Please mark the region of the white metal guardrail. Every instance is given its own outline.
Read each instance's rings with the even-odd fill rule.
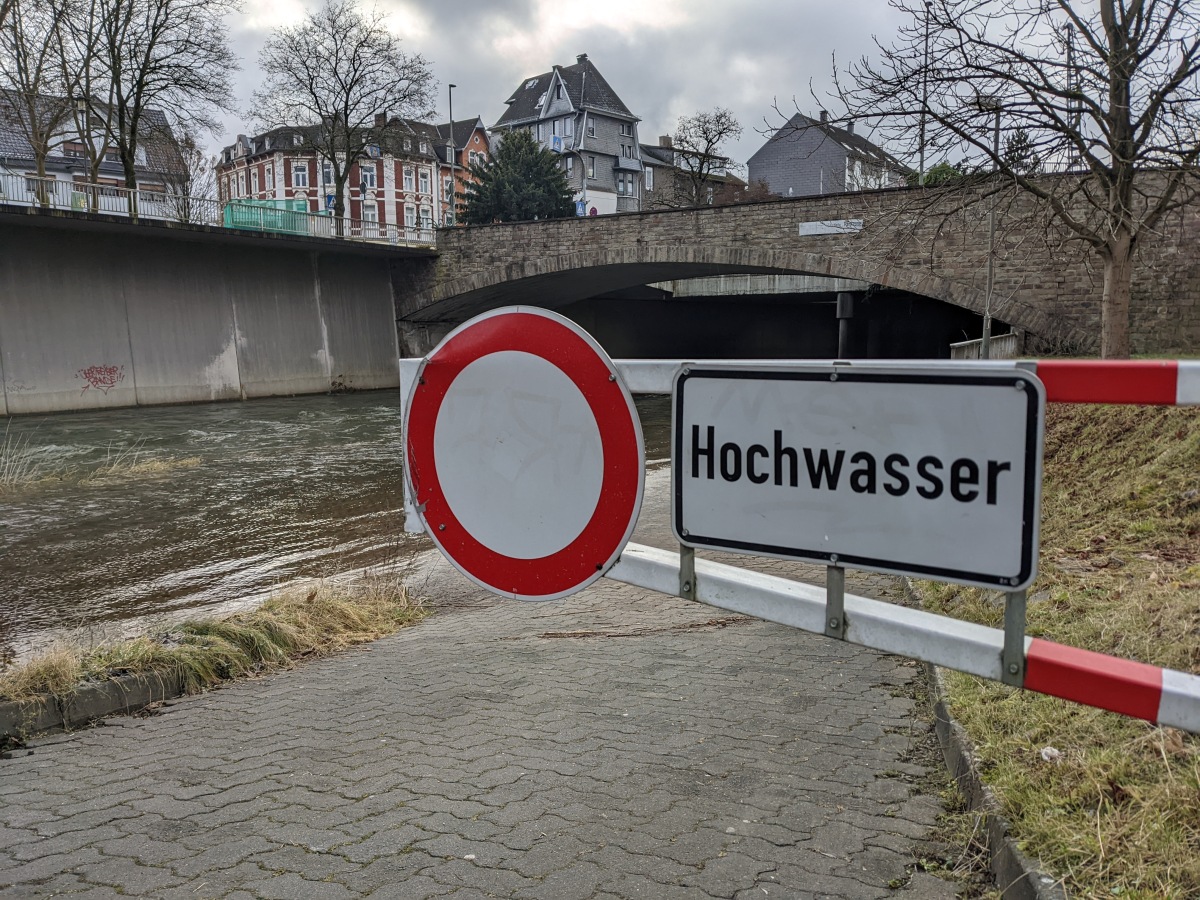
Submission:
[[[697,558],[690,547],[676,553],[628,543],[605,577],[889,653],[898,654],[1117,713],[1200,733],[1200,677],[1025,636],[1025,592],[1008,593],[1003,630],[844,593],[844,570],[835,565],[828,568],[828,584],[823,588]],[[1061,360],[916,361],[868,360],[837,364],[860,370],[876,368],[950,369],[979,372],[1019,368],[1035,374],[1043,382],[1048,402],[1160,405],[1200,405],[1200,362],[1165,360],[1116,362]],[[814,365],[813,361],[715,360],[705,361],[616,360],[616,368],[632,393],[672,393],[676,373],[684,367],[746,366],[760,368]],[[422,359],[399,360],[402,403],[407,405]],[[420,533],[424,530],[405,486],[406,530]]]
[[[0,173],[0,205],[11,205],[191,224],[386,244],[407,247],[431,247],[435,245],[434,228],[410,227],[367,220],[335,219],[332,215],[239,205],[235,219],[226,216],[227,203],[171,191],[133,190],[115,185],[84,183],[19,174]]]

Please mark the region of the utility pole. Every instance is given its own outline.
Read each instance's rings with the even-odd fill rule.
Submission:
[[[926,174],[925,148],[926,142],[926,114],[928,102],[929,50],[931,1],[926,0],[925,7],[924,58],[922,72],[922,102],[919,129],[919,185],[924,185]]]
[[[449,200],[450,204],[450,226],[456,225],[456,196],[457,192],[456,171],[456,162],[457,148],[454,130],[453,107],[453,90],[457,85],[448,83],[449,107],[449,150],[451,174],[451,188]]]
[[[996,197],[994,192],[989,212],[989,239],[983,326],[980,350],[980,359],[990,359],[990,344],[992,325],[991,310],[994,285],[995,240],[996,218]],[[998,162],[1000,150],[1000,117],[1001,109],[998,100],[994,100],[994,115],[993,150],[994,168],[998,169]],[[993,186],[993,191],[997,190],[999,186]]]

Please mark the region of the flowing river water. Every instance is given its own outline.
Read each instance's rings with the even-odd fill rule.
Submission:
[[[144,628],[148,622],[237,608],[296,578],[331,575],[368,566],[403,563],[430,544],[402,530],[401,418],[397,391],[382,391],[202,405],[124,409],[9,419],[0,440],[0,664],[61,639],[93,641]],[[638,398],[649,461],[668,458],[669,397]]]

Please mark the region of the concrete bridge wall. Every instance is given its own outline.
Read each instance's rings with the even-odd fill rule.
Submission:
[[[599,293],[682,278],[736,274],[806,274],[862,281],[939,300],[982,314],[984,308],[990,200],[962,209],[930,192],[904,189],[766,202],[736,206],[466,228],[439,233],[437,262],[404,263],[395,270],[401,335],[417,343],[482,310],[515,302],[559,307]],[[1102,279],[1100,261],[1079,242],[1070,242],[1026,195],[1000,200],[993,315],[1043,341],[1082,351],[1097,346]],[[1200,339],[1200,203],[1173,211],[1139,246],[1132,298],[1132,340],[1136,352],[1196,352]],[[802,234],[801,223],[861,219],[862,229],[853,233],[826,235]]]
[[[258,244],[236,235],[225,240],[195,241],[157,233],[74,229],[0,221],[0,415],[139,405],[194,402],[398,386],[397,349],[390,278],[386,258]]]

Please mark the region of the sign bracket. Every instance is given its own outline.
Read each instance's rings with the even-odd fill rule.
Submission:
[[[844,641],[846,636],[845,607],[845,569],[837,565],[829,565],[826,570],[826,596],[825,635]],[[836,563],[836,554],[832,558]]]
[[[1005,594],[1004,640],[1001,658],[1001,680],[1005,683],[1019,688],[1024,686],[1025,674],[1025,639],[1027,596],[1025,589]]]
[[[695,548],[680,545],[679,586],[679,596],[686,600],[692,601],[696,600]]]

